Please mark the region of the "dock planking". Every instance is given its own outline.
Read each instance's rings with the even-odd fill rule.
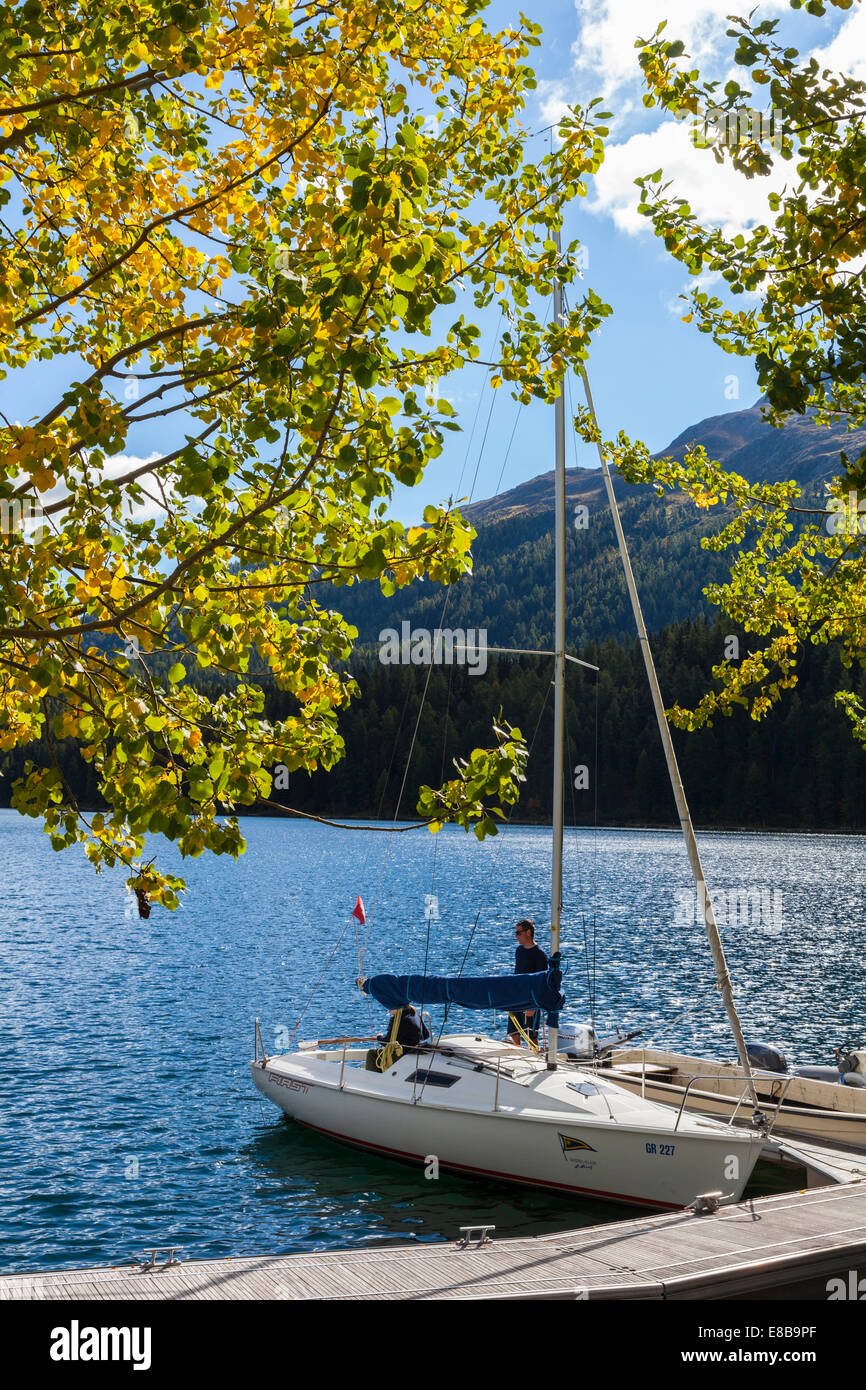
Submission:
[[[671,1212],[539,1237],[498,1239],[480,1248],[425,1244],[278,1256],[253,1256],[214,1260],[187,1260],[146,1270],[137,1265],[0,1276],[0,1300],[28,1299],[116,1301],[286,1300],[597,1299],[716,1299],[768,1296],[866,1264],[866,1183],[853,1183],[749,1200],[707,1216]]]

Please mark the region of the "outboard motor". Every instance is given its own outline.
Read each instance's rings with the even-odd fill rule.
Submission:
[[[573,1059],[583,1061],[591,1061],[596,1057],[598,1048],[596,1035],[592,1025],[565,1022],[560,1024],[558,1036],[558,1050]]]
[[[866,1088],[866,1050],[849,1050],[839,1049],[836,1054],[843,1084],[856,1087]]]
[[[746,1051],[750,1062],[756,1069],[775,1073],[786,1074],[788,1070],[786,1059],[777,1048],[762,1043],[746,1044]]]
[[[866,1088],[866,1053],[851,1050],[847,1045],[833,1050],[836,1061],[835,1067],[804,1066],[795,1068],[795,1075],[808,1079]]]

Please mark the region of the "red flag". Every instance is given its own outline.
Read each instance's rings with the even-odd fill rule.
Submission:
[[[366,918],[364,906],[361,898],[358,894],[355,906],[351,915],[356,918],[357,918],[361,925],[366,924]]]

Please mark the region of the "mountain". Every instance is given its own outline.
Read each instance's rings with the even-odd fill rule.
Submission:
[[[804,485],[820,485],[840,472],[840,451],[854,458],[866,447],[866,430],[848,431],[842,426],[819,427],[811,416],[792,420],[782,429],[769,426],[763,418],[760,401],[751,408],[705,419],[681,433],[658,457],[670,455],[681,461],[691,443],[703,444],[709,455],[752,482],[774,482],[792,478]]]
[[[794,420],[779,430],[764,421],[760,401],[750,408],[707,418],[685,430],[653,457],[660,458],[671,456],[681,462],[690,446],[703,445],[709,456],[752,482],[772,482],[793,478],[804,485],[819,484],[840,472],[840,451],[853,456],[866,447],[866,430],[848,431],[841,427],[824,428],[815,424],[812,417]],[[463,514],[476,526],[521,515],[554,513],[554,474],[552,470],[493,498],[463,507]],[[575,468],[566,470],[566,495],[568,504],[605,505],[603,482],[599,468]],[[617,497],[651,493],[651,489],[633,488],[616,477]]]
[[[339,609],[359,630],[359,641],[370,653],[383,629],[400,630],[402,622],[433,631],[440,627],[485,629],[489,646],[549,647],[552,639],[554,475],[551,470],[493,498],[463,507],[463,513],[479,533],[473,545],[474,571],[449,590],[422,580],[385,599],[375,583],[324,590],[318,600]],[[708,528],[719,529],[720,517],[698,512],[681,493],[659,498],[650,486],[633,487],[616,477],[615,488],[649,630],[713,613],[701,591],[709,584],[725,580],[730,568],[725,555],[702,549],[700,542]],[[753,481],[793,477],[816,497],[823,481],[839,471],[839,450],[855,455],[866,446],[866,431],[823,430],[806,418],[778,430],[763,421],[758,403],[752,408],[706,419],[684,431],[660,454],[682,458],[689,444],[703,444],[711,456]],[[569,645],[576,651],[597,640],[630,638],[634,630],[600,469],[575,468],[565,471],[568,515],[576,522],[575,507],[586,506],[589,520],[584,530],[569,526],[567,548]]]

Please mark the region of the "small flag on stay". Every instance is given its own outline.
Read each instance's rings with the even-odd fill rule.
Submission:
[[[355,906],[351,915],[356,918],[363,926],[366,922],[365,909],[360,895],[358,895]]]

